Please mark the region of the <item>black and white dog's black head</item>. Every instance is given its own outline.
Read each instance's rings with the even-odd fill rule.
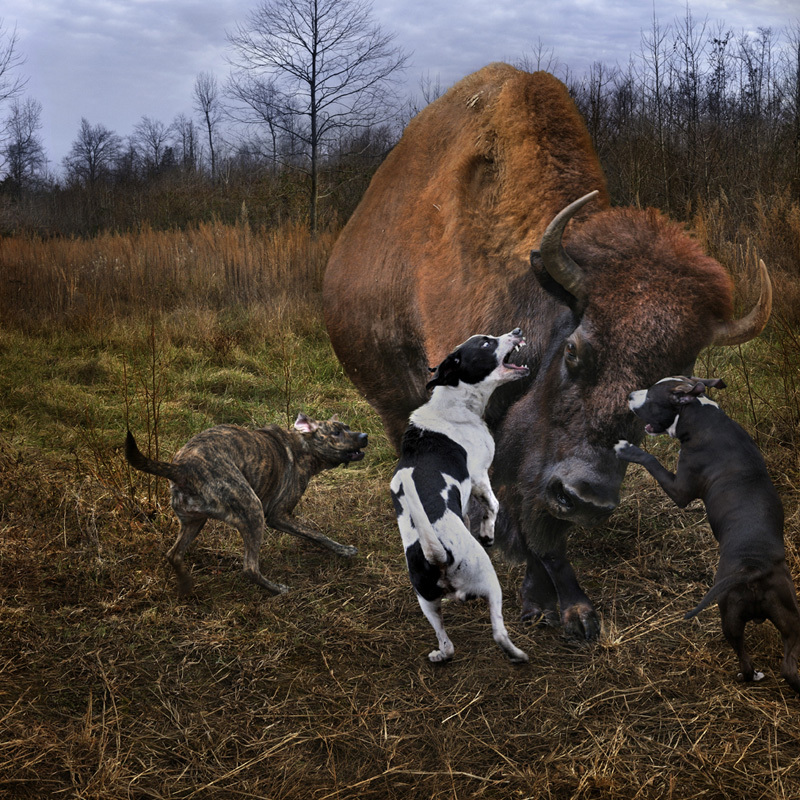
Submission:
[[[525,340],[520,329],[516,328],[510,332],[498,337],[486,335],[474,335],[455,349],[433,371],[433,376],[427,384],[429,390],[439,386],[457,386],[461,383],[470,385],[485,384],[494,386],[525,377],[530,373],[527,366],[512,364],[508,360],[512,354],[525,344]]]
[[[675,436],[675,425],[680,412],[689,403],[699,403],[716,404],[705,396],[706,388],[725,388],[725,383],[720,379],[703,379],[694,377],[676,376],[663,379],[649,389],[635,391],[629,394],[629,408],[645,422],[645,430],[650,436],[666,433]]]

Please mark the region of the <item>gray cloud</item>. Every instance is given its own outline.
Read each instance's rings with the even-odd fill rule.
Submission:
[[[52,162],[57,167],[75,136],[82,116],[126,136],[144,114],[167,123],[178,113],[192,113],[192,86],[199,71],[211,71],[222,81],[228,74],[226,33],[258,4],[253,0],[219,0],[213,3],[189,0],[4,0],[2,13],[7,28],[17,26],[20,52],[28,58],[21,71],[29,77],[27,94],[43,103],[44,141]],[[386,32],[396,33],[396,44],[413,53],[405,81],[409,91],[416,91],[420,77],[427,74],[445,87],[492,60],[517,60],[540,41],[562,65],[579,74],[595,61],[624,65],[640,48],[641,31],[652,26],[653,7],[650,3],[634,4],[627,0],[529,0],[525,4],[515,0],[408,0],[404,2],[374,0],[373,15]],[[784,28],[800,16],[800,0],[704,0],[690,4],[695,21],[723,22],[737,33],[743,30],[755,33],[759,26]],[[655,13],[664,28],[686,12],[684,0],[656,0]]]

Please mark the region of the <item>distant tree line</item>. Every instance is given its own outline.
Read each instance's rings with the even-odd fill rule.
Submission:
[[[210,218],[269,226],[304,219],[312,229],[343,224],[356,205],[379,164],[420,102],[398,96],[392,85],[406,65],[406,55],[373,22],[366,0],[263,0],[229,36],[232,72],[224,83],[208,72],[197,75],[192,98],[193,116],[178,115],[168,124],[145,115],[124,138],[97,121],[83,120],[57,175],[50,169],[40,137],[42,105],[23,94],[16,34],[0,25],[0,102],[7,112],[0,137],[0,233],[27,230],[49,235],[86,235],[107,229],[184,226]],[[761,28],[757,34],[736,33],[719,24],[695,21],[688,6],[684,17],[665,27],[655,18],[626,65],[593,64],[585,74],[575,74],[538,41],[517,63],[525,69],[547,69],[563,79],[584,116],[617,202],[657,206],[686,219],[699,202],[727,201],[747,204],[761,195],[783,190],[800,199],[800,24],[780,30]],[[428,76],[420,82],[422,105],[435,99],[443,88]]]
[[[651,29],[642,33],[641,49],[626,66],[609,67],[597,62],[582,76],[567,75],[567,84],[586,120],[596,148],[605,167],[613,197],[619,202],[632,202],[659,207],[684,218],[697,203],[720,200],[745,203],[780,190],[789,190],[796,200],[800,195],[800,24],[782,31],[759,27],[757,34],[735,33],[722,25],[696,21],[687,7],[686,15],[667,28],[654,19]]]

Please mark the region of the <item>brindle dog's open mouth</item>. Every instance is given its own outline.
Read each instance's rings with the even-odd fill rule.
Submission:
[[[363,450],[357,449],[356,449],[342,453],[340,463],[343,468],[345,468],[351,463],[359,461],[363,459],[365,454],[364,454]]]

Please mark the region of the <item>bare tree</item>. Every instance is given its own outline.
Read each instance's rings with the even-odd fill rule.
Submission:
[[[287,118],[275,120],[279,127],[292,120],[291,132],[301,137],[305,147],[310,181],[309,220],[311,231],[316,230],[319,198],[319,169],[325,146],[338,131],[364,128],[383,121],[394,104],[388,92],[389,83],[405,66],[407,55],[392,45],[394,36],[385,34],[371,19],[371,5],[365,0],[264,0],[228,37],[234,51],[232,87],[256,86],[258,82],[273,83]]]
[[[653,8],[652,26],[648,34],[642,31],[641,47],[643,110],[644,115],[649,118],[654,129],[661,186],[661,194],[664,207],[669,211],[672,204],[669,175],[669,158],[667,144],[667,132],[668,128],[666,66],[668,60],[667,41],[669,34],[669,27],[663,29]]]
[[[212,180],[216,178],[217,169],[216,164],[217,153],[216,148],[217,128],[223,115],[223,111],[216,78],[209,72],[201,72],[196,78],[194,86],[194,108],[201,115],[208,142],[211,174]]]
[[[242,109],[231,109],[231,116],[239,121],[266,127],[271,148],[267,154],[274,174],[277,169],[279,154],[279,142],[283,137],[283,153],[285,159],[294,164],[295,146],[295,117],[287,108],[289,100],[283,96],[277,87],[275,80],[245,73],[237,76],[229,85],[229,90],[233,98],[240,103]]]
[[[6,27],[2,18],[0,18],[0,103],[17,96],[23,89],[27,80],[15,75],[14,71],[26,60],[17,52],[17,37],[16,28],[10,31]]]
[[[133,142],[140,151],[143,158],[145,169],[152,172],[158,171],[163,165],[164,158],[172,133],[172,126],[166,126],[163,122],[151,118],[145,115],[134,127]]]
[[[198,159],[198,131],[193,120],[183,114],[177,114],[170,127],[173,137],[173,147],[184,170],[191,171],[196,170]]]
[[[64,161],[67,174],[73,179],[92,187],[109,175],[122,150],[122,140],[118,135],[101,124],[92,125],[83,117],[79,133]]]
[[[38,101],[29,98],[24,101],[16,99],[12,102],[10,115],[5,123],[5,141],[2,151],[8,176],[18,190],[25,188],[44,171],[47,161],[42,143],[38,134],[42,126],[41,120],[42,106]]]
[[[528,72],[543,71],[554,73],[560,68],[560,60],[555,56],[553,47],[546,47],[539,36],[536,41],[530,48],[529,52],[524,53],[515,63],[518,68]]]

